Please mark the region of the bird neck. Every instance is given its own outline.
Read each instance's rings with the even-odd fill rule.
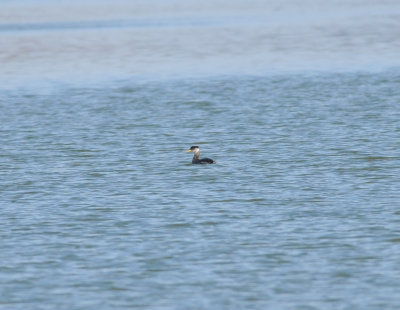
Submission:
[[[199,158],[200,154],[200,150],[197,150],[194,154],[192,161],[192,163],[197,161]]]

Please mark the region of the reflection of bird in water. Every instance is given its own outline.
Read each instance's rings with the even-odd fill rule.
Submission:
[[[205,158],[199,159],[200,153],[200,148],[197,146],[191,146],[191,148],[185,152],[194,152],[194,155],[192,160],[192,164],[213,164],[217,162],[209,158]]]

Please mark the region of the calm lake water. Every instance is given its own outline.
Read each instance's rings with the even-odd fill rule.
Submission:
[[[152,0],[148,1],[1,1],[0,11],[0,309],[305,309],[398,309],[400,305],[400,59],[400,5],[399,1],[237,1]],[[217,165],[191,165],[191,156],[183,151],[192,145],[200,145],[202,156],[216,159]]]

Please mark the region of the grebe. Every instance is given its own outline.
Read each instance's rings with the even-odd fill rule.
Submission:
[[[200,153],[200,148],[197,146],[191,146],[191,148],[185,152],[194,152],[194,155],[192,160],[192,164],[213,164],[217,162],[209,158],[205,158],[199,159]]]

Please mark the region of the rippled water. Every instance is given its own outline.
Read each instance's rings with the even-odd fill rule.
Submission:
[[[327,14],[324,4],[302,6],[294,1],[284,5],[252,1],[253,10],[240,1],[205,3],[203,7],[197,2],[166,1],[130,2],[118,1],[114,7],[86,1],[77,6],[82,15],[72,14],[77,7],[40,1],[53,15],[33,10],[31,1],[4,2],[9,13],[0,28],[0,42],[32,44],[23,54],[14,44],[0,53],[3,66],[0,91],[0,237],[0,309],[397,309],[400,283],[400,180],[400,69],[394,53],[399,51],[398,28],[384,28],[397,23],[394,3],[332,2],[337,10]],[[274,38],[281,49],[275,50],[251,37],[251,27],[265,33],[279,28],[298,41]],[[200,145],[203,156],[217,160],[217,165],[191,165],[191,156],[184,152],[191,145]],[[330,37],[329,26],[335,16],[344,19],[348,34]],[[268,4],[276,15],[272,21],[278,28],[257,28]],[[329,45],[314,46],[308,35],[318,28]],[[137,53],[125,58],[132,49],[121,43],[136,31]],[[378,14],[373,34],[364,23]],[[348,57],[359,47],[363,47],[350,67]],[[200,37],[215,44],[201,48]],[[328,21],[310,13],[325,12]],[[287,20],[305,28],[288,28]],[[94,40],[76,45],[78,37]],[[350,38],[345,50],[336,49]],[[143,17],[142,25],[130,17]],[[51,50],[38,48],[38,41]],[[175,46],[173,37],[182,39]],[[314,27],[316,22],[328,28]],[[380,40],[361,41],[368,37]],[[64,18],[57,10],[67,12]]]

